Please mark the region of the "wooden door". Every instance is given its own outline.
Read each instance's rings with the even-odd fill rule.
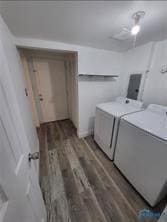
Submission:
[[[3,75],[7,76],[9,71],[5,61],[2,56],[3,52],[2,50],[0,61],[0,126],[0,222],[42,222],[46,221],[46,213],[41,191],[39,186],[37,173],[34,166],[34,162],[29,162],[28,157],[30,149],[26,143],[24,143],[24,137],[22,133],[22,128],[19,121],[17,121],[18,112],[17,111],[17,106],[12,106],[10,101],[15,99],[14,94],[11,88],[7,88],[7,77],[4,81]]]
[[[66,74],[65,72],[64,61],[47,59],[34,59],[33,62],[35,72],[37,88],[38,92],[41,110],[40,113],[41,117],[40,118],[41,122],[49,122],[58,120],[67,119],[68,117],[67,91]]]

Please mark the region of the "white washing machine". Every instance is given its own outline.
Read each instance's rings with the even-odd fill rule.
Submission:
[[[129,99],[122,97],[118,97],[116,100],[111,102],[107,103],[100,104],[96,106],[95,126],[94,131],[94,139],[96,142],[111,160],[113,160],[114,156],[115,145],[116,143],[118,130],[120,119],[120,117],[130,113],[131,113],[143,110],[141,108],[143,104],[141,101],[138,101]]]
[[[153,206],[162,199],[167,192],[167,107],[162,106],[158,105],[150,104],[146,110],[137,113],[131,114],[126,116],[121,119],[119,129],[117,142],[114,162],[119,169],[136,189],[147,201],[151,206]]]

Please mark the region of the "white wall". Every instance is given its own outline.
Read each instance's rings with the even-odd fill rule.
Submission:
[[[134,48],[123,53],[122,72],[121,70],[122,77],[121,81],[122,89],[122,95],[125,96],[126,96],[127,92],[130,74],[137,74],[141,73],[143,75],[141,84],[141,88],[142,88],[142,84],[143,84],[145,80],[145,76],[146,72],[150,67],[150,62],[152,51],[152,49],[154,45],[151,41],[150,43]],[[140,89],[141,94],[143,93],[141,92],[143,89]]]
[[[82,50],[79,50],[78,53],[78,73],[81,74],[100,74],[98,75],[107,74],[109,75],[114,74],[112,75],[116,74],[117,75],[120,70],[120,65],[121,53],[114,52],[105,50],[102,50],[90,48],[82,48]]]
[[[143,73],[143,77],[145,77],[142,82],[141,85],[140,93],[141,93],[140,99],[147,105],[150,103],[155,103],[163,105],[167,105],[167,74],[161,74],[160,71],[163,66],[167,66],[167,60],[166,62],[167,54],[167,40],[163,40],[165,41],[155,42],[151,42],[145,45],[140,46],[128,51],[124,53],[123,54],[122,73],[121,85],[123,86],[122,95],[126,96],[128,84],[128,82],[130,74],[139,73]],[[145,71],[149,70],[149,72],[148,73]]]
[[[16,39],[16,43],[18,46],[35,48],[52,49],[58,50],[73,51],[78,52],[78,70],[76,74],[101,74],[118,75],[120,76],[121,64],[122,54],[106,50],[102,50],[74,45],[57,42],[40,40],[32,39]],[[111,101],[116,96],[120,95],[120,78],[115,81],[88,81],[78,80],[78,90],[77,88],[78,95],[78,100],[76,102],[78,109],[78,136],[84,136],[92,132],[94,127],[93,121],[95,113],[95,108],[96,104],[100,102]]]
[[[27,145],[32,152],[37,150],[38,146],[38,141],[35,129],[33,125],[32,120],[31,114],[29,109],[27,99],[26,99],[23,85],[23,79],[21,66],[16,48],[14,42],[14,40],[11,34],[3,20],[0,15],[0,41],[2,45],[3,49],[3,55],[5,60],[6,66],[7,66],[9,71],[8,73],[4,73],[1,80],[1,83],[6,85],[5,86],[6,93],[9,97],[10,101],[10,105],[12,108],[12,110],[15,114],[15,120],[18,126],[19,123],[20,125],[20,135],[19,135],[22,140],[25,139],[23,144],[24,144],[25,148]]]
[[[76,93],[77,95],[76,79],[77,81],[75,68],[77,61],[76,54],[75,54],[71,56],[70,56],[66,62],[67,80],[68,85],[68,89],[69,107],[69,112],[70,118],[72,121],[75,127],[77,128],[78,124],[78,116],[77,111],[78,109],[76,108],[77,104],[77,98]]]
[[[86,79],[79,78],[78,84],[79,102],[79,129],[78,133],[79,137],[82,137],[92,133],[93,132],[94,124],[95,110],[96,104],[113,100],[116,96],[120,95],[120,90],[119,85],[120,77],[115,81],[111,80],[99,79],[95,78],[91,80],[86,78]],[[80,74],[88,73],[89,74],[101,74],[120,75],[121,61],[121,54],[102,50],[97,50],[94,49],[86,51],[85,50],[80,53],[78,58],[80,66]]]
[[[165,41],[158,42],[156,43],[152,61],[150,71],[145,85],[145,89],[143,95],[143,101],[147,104],[152,103],[156,103],[158,104],[167,106],[167,73],[162,74],[160,71],[164,65],[167,69],[167,40],[163,40]]]

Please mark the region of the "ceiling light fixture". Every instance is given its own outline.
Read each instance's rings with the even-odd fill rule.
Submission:
[[[131,34],[133,35],[137,35],[138,34],[140,30],[140,26],[139,23],[140,19],[144,17],[145,13],[144,11],[139,11],[135,13],[132,15],[133,20],[134,18],[134,23],[135,23],[131,30]]]
[[[113,36],[111,38],[115,40],[123,41],[130,38],[133,40],[133,47],[137,46],[136,45],[137,35],[139,33],[142,26],[139,25],[141,24],[139,24],[141,20],[145,15],[145,12],[143,11],[139,11],[135,12],[132,16],[133,22],[133,26],[130,27],[132,28],[127,27],[123,27],[121,31]]]
[[[140,26],[138,25],[136,25],[132,27],[131,32],[132,35],[137,35],[138,34],[140,30]]]

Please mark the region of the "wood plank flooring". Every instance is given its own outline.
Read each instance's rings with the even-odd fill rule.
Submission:
[[[65,120],[44,124],[43,123],[38,131],[40,143],[40,183],[47,211],[47,222],[125,222],[148,221],[157,221],[153,218],[143,219],[139,219],[138,214],[139,210],[144,208],[148,209],[149,207],[146,203],[121,174],[111,161],[107,158],[95,143],[91,136],[80,140],[76,135],[76,131],[70,120]],[[155,210],[162,211],[163,207],[166,202],[165,199]]]

